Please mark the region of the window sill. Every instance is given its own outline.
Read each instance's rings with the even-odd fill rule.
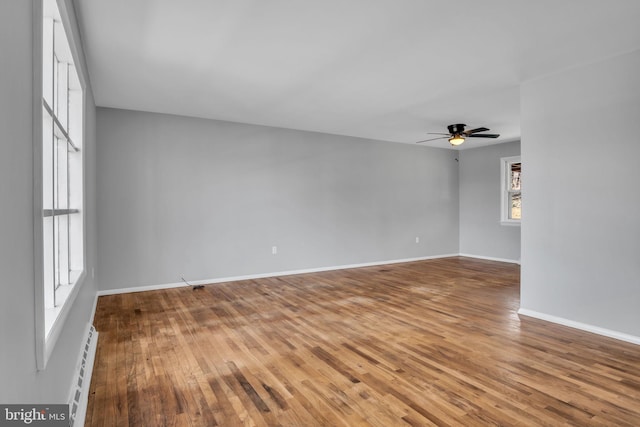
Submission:
[[[56,307],[44,309],[45,327],[45,338],[44,342],[45,356],[45,365],[51,354],[58,338],[63,328],[63,326],[78,293],[83,284],[85,277],[85,271],[75,271],[71,273],[76,276],[76,280],[72,284],[60,286],[56,291],[56,299],[62,302]]]
[[[59,302],[57,306],[45,309],[45,335],[48,339],[51,334],[52,329],[64,308],[68,304],[73,304],[70,300],[71,295],[76,293],[74,291],[78,286],[80,280],[83,276],[81,271],[72,271],[70,274],[73,282],[67,285],[62,285],[58,287],[55,292],[55,299]]]
[[[520,227],[521,225],[521,221],[519,220],[501,220],[500,223],[503,226]]]

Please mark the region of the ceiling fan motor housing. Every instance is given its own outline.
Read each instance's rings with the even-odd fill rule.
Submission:
[[[453,124],[448,126],[448,130],[450,134],[455,135],[459,135],[463,133],[465,128],[466,124]]]

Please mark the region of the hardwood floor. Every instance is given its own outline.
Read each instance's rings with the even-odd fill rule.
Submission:
[[[86,420],[88,426],[162,426],[166,425],[221,426],[332,426],[505,425],[640,426],[640,347],[519,315],[519,267],[509,264],[455,257],[446,259],[209,285],[197,290],[184,288],[100,297],[94,324],[100,333]]]

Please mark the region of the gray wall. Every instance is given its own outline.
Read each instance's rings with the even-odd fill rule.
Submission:
[[[0,403],[62,403],[67,401],[77,360],[80,354],[82,335],[88,323],[97,287],[89,275],[72,308],[63,331],[51,356],[46,371],[36,371],[34,292],[33,191],[32,98],[33,94],[32,71],[32,2],[23,0],[2,0],[0,4],[0,50],[2,57],[0,80],[0,135],[2,147],[0,158],[0,237],[0,270],[2,274],[0,308]],[[87,265],[89,270],[95,266],[96,247],[95,174],[95,109],[89,93],[89,107],[86,116],[88,129],[85,144],[87,163],[86,185],[88,198],[86,203],[88,241]]]
[[[520,141],[463,150],[459,152],[460,170],[460,254],[520,262],[520,227],[514,226],[504,226],[500,224],[501,182],[500,157],[520,156]]]
[[[521,308],[635,336],[640,337],[640,194],[636,187],[638,180],[636,162],[640,157],[640,134],[635,131],[640,113],[640,50],[601,62],[575,68],[524,84],[521,91],[522,156],[526,167],[525,212],[522,227],[522,265]]]
[[[458,174],[455,151],[306,132],[150,113],[98,108],[98,182],[100,285],[103,290],[180,282],[181,275],[190,281],[458,253]],[[278,246],[278,255],[271,255],[272,246]]]

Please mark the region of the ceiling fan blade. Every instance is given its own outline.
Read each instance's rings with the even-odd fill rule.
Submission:
[[[446,135],[448,136],[452,134],[446,133],[433,133],[430,132],[426,134],[439,135]]]
[[[448,138],[449,136],[450,135],[446,134],[448,136],[445,136],[434,138],[429,139],[416,142],[417,144],[420,143],[431,141],[435,140]]]
[[[501,135],[497,134],[469,134],[471,135],[466,135],[466,137],[473,138],[497,138]]]
[[[489,129],[485,127],[475,128],[477,129],[467,130],[463,132],[463,133],[468,136],[474,133],[487,131],[491,129]]]

